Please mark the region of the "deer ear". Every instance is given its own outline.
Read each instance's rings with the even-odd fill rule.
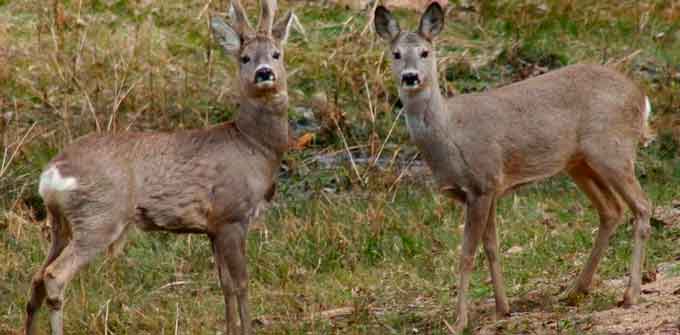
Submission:
[[[285,18],[277,22],[274,26],[272,30],[272,37],[279,41],[281,45],[285,45],[287,41],[292,25],[296,22],[299,26],[299,22],[295,14],[291,11],[289,11]]]
[[[388,9],[383,6],[378,6],[375,11],[374,16],[374,24],[376,33],[382,38],[386,40],[391,41],[398,36],[401,30],[397,21],[392,15]]]
[[[435,37],[442,31],[444,24],[444,12],[440,4],[435,1],[428,7],[426,11],[423,15],[420,22],[419,29],[419,34],[429,40],[431,40]]]
[[[220,17],[211,17],[210,23],[212,32],[215,39],[222,47],[227,53],[237,56],[240,50],[241,44],[241,36],[228,24]]]

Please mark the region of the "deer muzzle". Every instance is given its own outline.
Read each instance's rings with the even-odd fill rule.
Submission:
[[[410,72],[403,72],[401,76],[401,83],[402,87],[409,89],[413,89],[419,87],[421,83],[420,77],[419,76],[417,72],[412,72],[408,71]]]
[[[273,86],[276,79],[276,76],[272,68],[268,66],[261,66],[256,70],[255,74],[255,78],[254,78],[256,86],[265,87]]]

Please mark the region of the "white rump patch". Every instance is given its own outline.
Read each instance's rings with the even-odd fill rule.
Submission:
[[[73,190],[77,188],[77,179],[74,177],[68,177],[64,178],[56,166],[51,166],[50,168],[44,171],[41,175],[39,185],[39,194],[44,198],[46,193],[55,191],[60,192]]]
[[[649,98],[645,95],[645,105],[643,113],[642,129],[642,133],[641,140],[643,146],[646,147],[655,140],[655,135],[649,124],[649,119],[652,112],[652,107]]]
[[[650,116],[652,111],[652,107],[648,97],[646,95],[645,97],[645,102],[644,119],[644,123],[647,124],[649,120],[649,116]]]

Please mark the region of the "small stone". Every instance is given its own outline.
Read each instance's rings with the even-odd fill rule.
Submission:
[[[524,248],[520,246],[517,245],[512,247],[505,252],[508,254],[516,254],[520,253],[524,251]]]

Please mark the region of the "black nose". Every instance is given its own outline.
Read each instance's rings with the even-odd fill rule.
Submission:
[[[409,86],[414,86],[420,83],[419,77],[417,73],[413,73],[409,72],[410,73],[406,73],[402,74],[402,79],[401,77],[402,84]]]
[[[275,75],[272,69],[268,67],[264,67],[259,69],[258,69],[255,74],[255,82],[257,83],[269,81],[274,81],[275,79]]]

